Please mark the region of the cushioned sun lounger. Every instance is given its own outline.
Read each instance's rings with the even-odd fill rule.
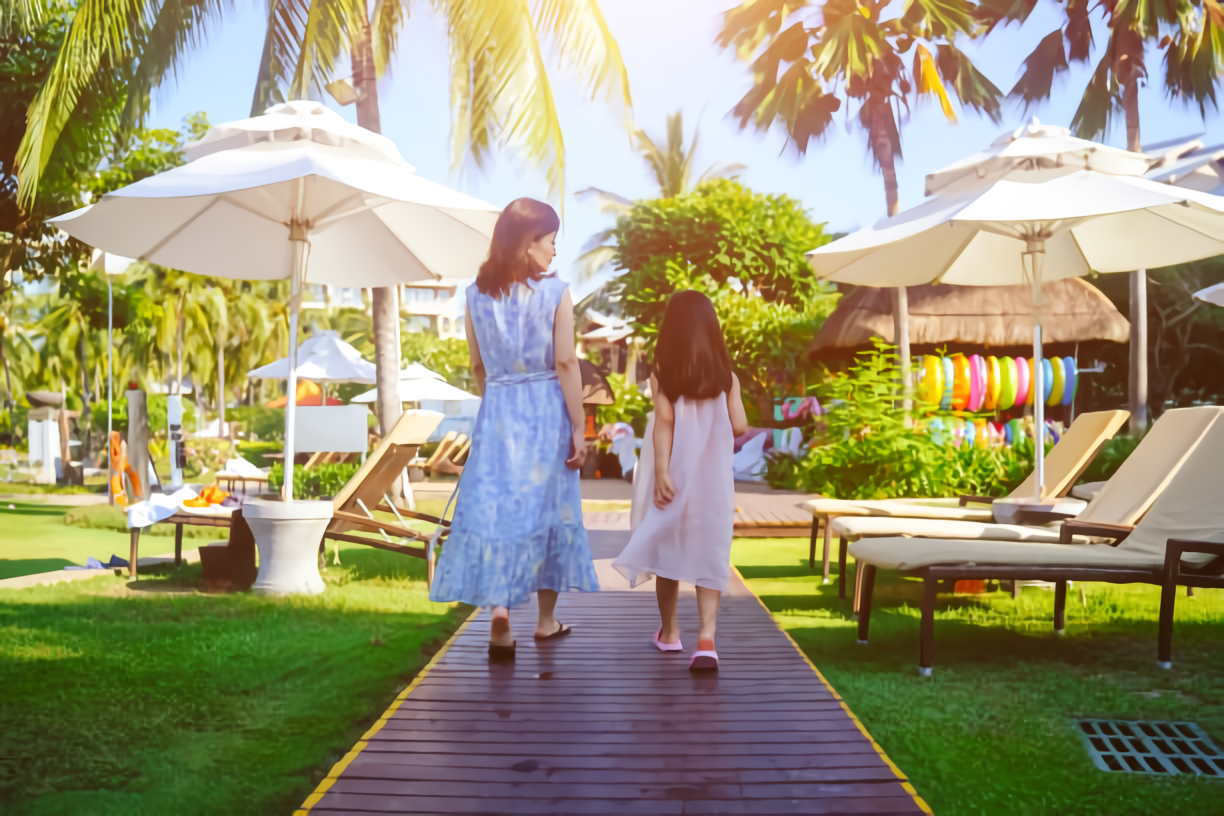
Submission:
[[[1168,484],[1224,410],[1216,405],[1167,410],[1156,422],[1110,480],[1102,482],[1094,497],[1076,518],[1084,523],[1134,526]],[[839,540],[839,594],[844,598],[847,544],[864,538],[883,537],[970,539],[1059,543],[1063,535],[1062,524],[1068,514],[1025,510],[1020,513],[1022,524],[910,518],[850,516],[835,518],[828,525]],[[853,611],[859,608],[859,585],[857,580]]]
[[[1224,588],[1224,450],[1224,421],[1215,421],[1134,528],[1074,521],[1064,523],[1065,530],[1106,540],[1102,543],[1072,544],[1069,531],[1061,543],[937,539],[867,538],[850,545],[850,553],[862,566],[863,599],[859,619],[859,642],[867,643],[876,569],[895,569],[923,579],[924,590],[921,608],[920,672],[929,675],[933,666],[934,602],[941,581],[996,579],[1049,581],[1055,584],[1055,630],[1063,631],[1067,581],[1156,584],[1162,587],[1157,661],[1164,668],[1170,667],[1173,613],[1177,586]]]
[[[995,519],[990,505],[994,500],[984,497],[962,497],[958,498],[865,500],[814,499],[801,505],[813,515],[810,542],[809,565],[814,570],[818,529],[824,521],[823,579],[828,584],[832,532],[828,522],[840,516],[876,516],[957,520],[989,523]],[[1045,458],[1045,499],[1059,511],[1075,514],[1085,509],[1086,501],[1063,498],[1103,447],[1130,417],[1127,411],[1116,410],[1086,413],[1078,416]],[[1035,472],[1009,494],[1008,499],[1024,501],[1033,498],[1037,489]]]

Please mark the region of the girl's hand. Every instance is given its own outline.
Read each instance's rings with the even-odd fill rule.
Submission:
[[[569,458],[565,462],[566,467],[572,470],[579,470],[584,466],[587,455],[587,448],[584,431],[578,430],[573,433],[571,440],[571,449]]]
[[[656,473],[656,481],[654,493],[654,499],[656,506],[660,509],[664,509],[671,503],[675,496],[676,490],[668,472]]]

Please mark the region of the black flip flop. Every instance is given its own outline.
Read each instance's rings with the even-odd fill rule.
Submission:
[[[514,662],[516,654],[516,641],[509,646],[498,645],[490,643],[488,649],[488,655],[490,660],[494,662]]]
[[[539,641],[543,641],[555,639],[568,635],[572,632],[572,628],[562,623],[558,622],[559,628],[554,632],[548,635],[543,636],[535,635],[535,640]]]

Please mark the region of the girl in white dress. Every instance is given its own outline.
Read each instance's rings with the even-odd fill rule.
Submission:
[[[714,643],[720,595],[728,589],[735,503],[732,463],[734,439],[747,431],[747,420],[713,303],[699,291],[676,292],[669,302],[657,342],[651,386],[654,405],[640,462],[636,470],[631,539],[613,566],[635,586],[654,577],[662,624],[653,639],[660,651],[683,651],[676,615],[679,582],[695,585],[701,623],[697,646],[690,660],[691,669],[717,669],[718,658]]]

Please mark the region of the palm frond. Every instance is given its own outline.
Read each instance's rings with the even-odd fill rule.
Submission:
[[[974,17],[986,25],[986,34],[991,33],[999,25],[1005,26],[1012,22],[1025,23],[1037,5],[1037,0],[986,0],[977,4],[974,10]]]
[[[272,104],[285,101],[281,88],[288,83],[297,64],[309,9],[306,0],[268,0],[268,9],[265,38],[261,53],[261,59],[252,100],[251,116],[261,115]]]
[[[351,33],[357,31],[358,22],[364,20],[366,13],[364,0],[310,0],[302,35],[298,45],[298,58],[288,90],[288,97],[292,99],[307,98],[321,93],[323,87],[332,77],[337,60],[348,51]]]
[[[28,110],[26,130],[17,151],[20,206],[28,208],[36,198],[39,180],[50,159],[53,148],[73,112],[82,93],[95,79],[103,62],[118,65],[130,64],[153,16],[154,0],[81,0],[51,72]]]
[[[621,102],[629,109],[632,105],[628,76],[618,44],[608,27],[597,0],[539,0],[537,29],[547,35],[556,47],[561,62],[590,90],[593,100],[602,89],[606,98],[612,98],[613,90],[617,91]]]
[[[602,243],[591,246],[589,242],[584,248],[584,252],[575,261],[575,270],[574,279],[576,283],[585,283],[594,279],[615,260],[617,252],[617,246]],[[601,236],[606,240],[610,239],[613,231],[607,230],[594,236],[592,240]]]
[[[1023,62],[1022,74],[1008,94],[1009,98],[1023,102],[1025,109],[1049,97],[1055,75],[1068,71],[1068,65],[1064,48],[1062,29],[1056,29],[1045,37]]]
[[[1002,91],[977,69],[968,56],[951,44],[945,44],[938,47],[937,65],[939,73],[952,88],[962,103],[987,116],[995,123],[1001,122],[1001,105]]]
[[[373,33],[374,58],[376,74],[380,76],[389,74],[391,64],[398,47],[399,35],[408,19],[410,11],[410,0],[376,0],[371,22]]]
[[[901,20],[918,36],[928,39],[951,39],[960,33],[969,34],[978,26],[974,14],[974,5],[966,0],[906,0]]]
[[[789,18],[805,7],[815,5],[804,0],[746,0],[741,5],[724,13],[722,26],[716,42],[723,49],[734,48],[738,57],[745,62],[752,61],[760,48],[766,41],[777,38],[786,26]]]
[[[1106,53],[1100,61],[1086,87],[1080,103],[1072,118],[1071,129],[1080,138],[1093,139],[1107,132],[1112,122],[1113,117],[1121,104],[1120,87],[1112,70],[1113,56],[1112,49],[1107,49]]]
[[[1204,0],[1202,23],[1197,30],[1189,26],[1182,26],[1166,45],[1164,61],[1166,93],[1172,98],[1178,98],[1196,104],[1202,116],[1206,116],[1207,103],[1218,110],[1217,87],[1224,70],[1224,11],[1216,0]]]
[[[0,6],[0,37],[8,38],[19,32],[26,32],[36,26],[46,17],[48,10],[48,0],[5,0]]]
[[[955,123],[957,119],[942,81],[934,58],[926,47],[919,44],[915,52],[913,71],[916,82],[916,89],[919,94],[927,93],[934,95],[939,99],[943,113],[948,120]]]
[[[747,165],[740,163],[729,163],[715,162],[702,173],[695,186],[699,186],[708,181],[723,179],[736,179],[748,169]]]
[[[1067,18],[1067,23],[1065,27],[1065,35],[1068,46],[1070,60],[1083,63],[1089,60],[1093,43],[1093,36],[1089,14],[1091,7],[1092,0],[1067,0],[1065,11]]]
[[[632,201],[620,195],[596,187],[588,187],[573,193],[577,198],[594,197],[599,203],[600,212],[618,216],[627,212],[633,205]]]
[[[478,165],[495,140],[501,147],[519,150],[533,167],[544,167],[551,193],[563,197],[564,187],[564,141],[528,0],[504,0],[495,4],[474,0],[450,0],[445,4],[452,59],[452,161],[457,167],[469,152]]]

